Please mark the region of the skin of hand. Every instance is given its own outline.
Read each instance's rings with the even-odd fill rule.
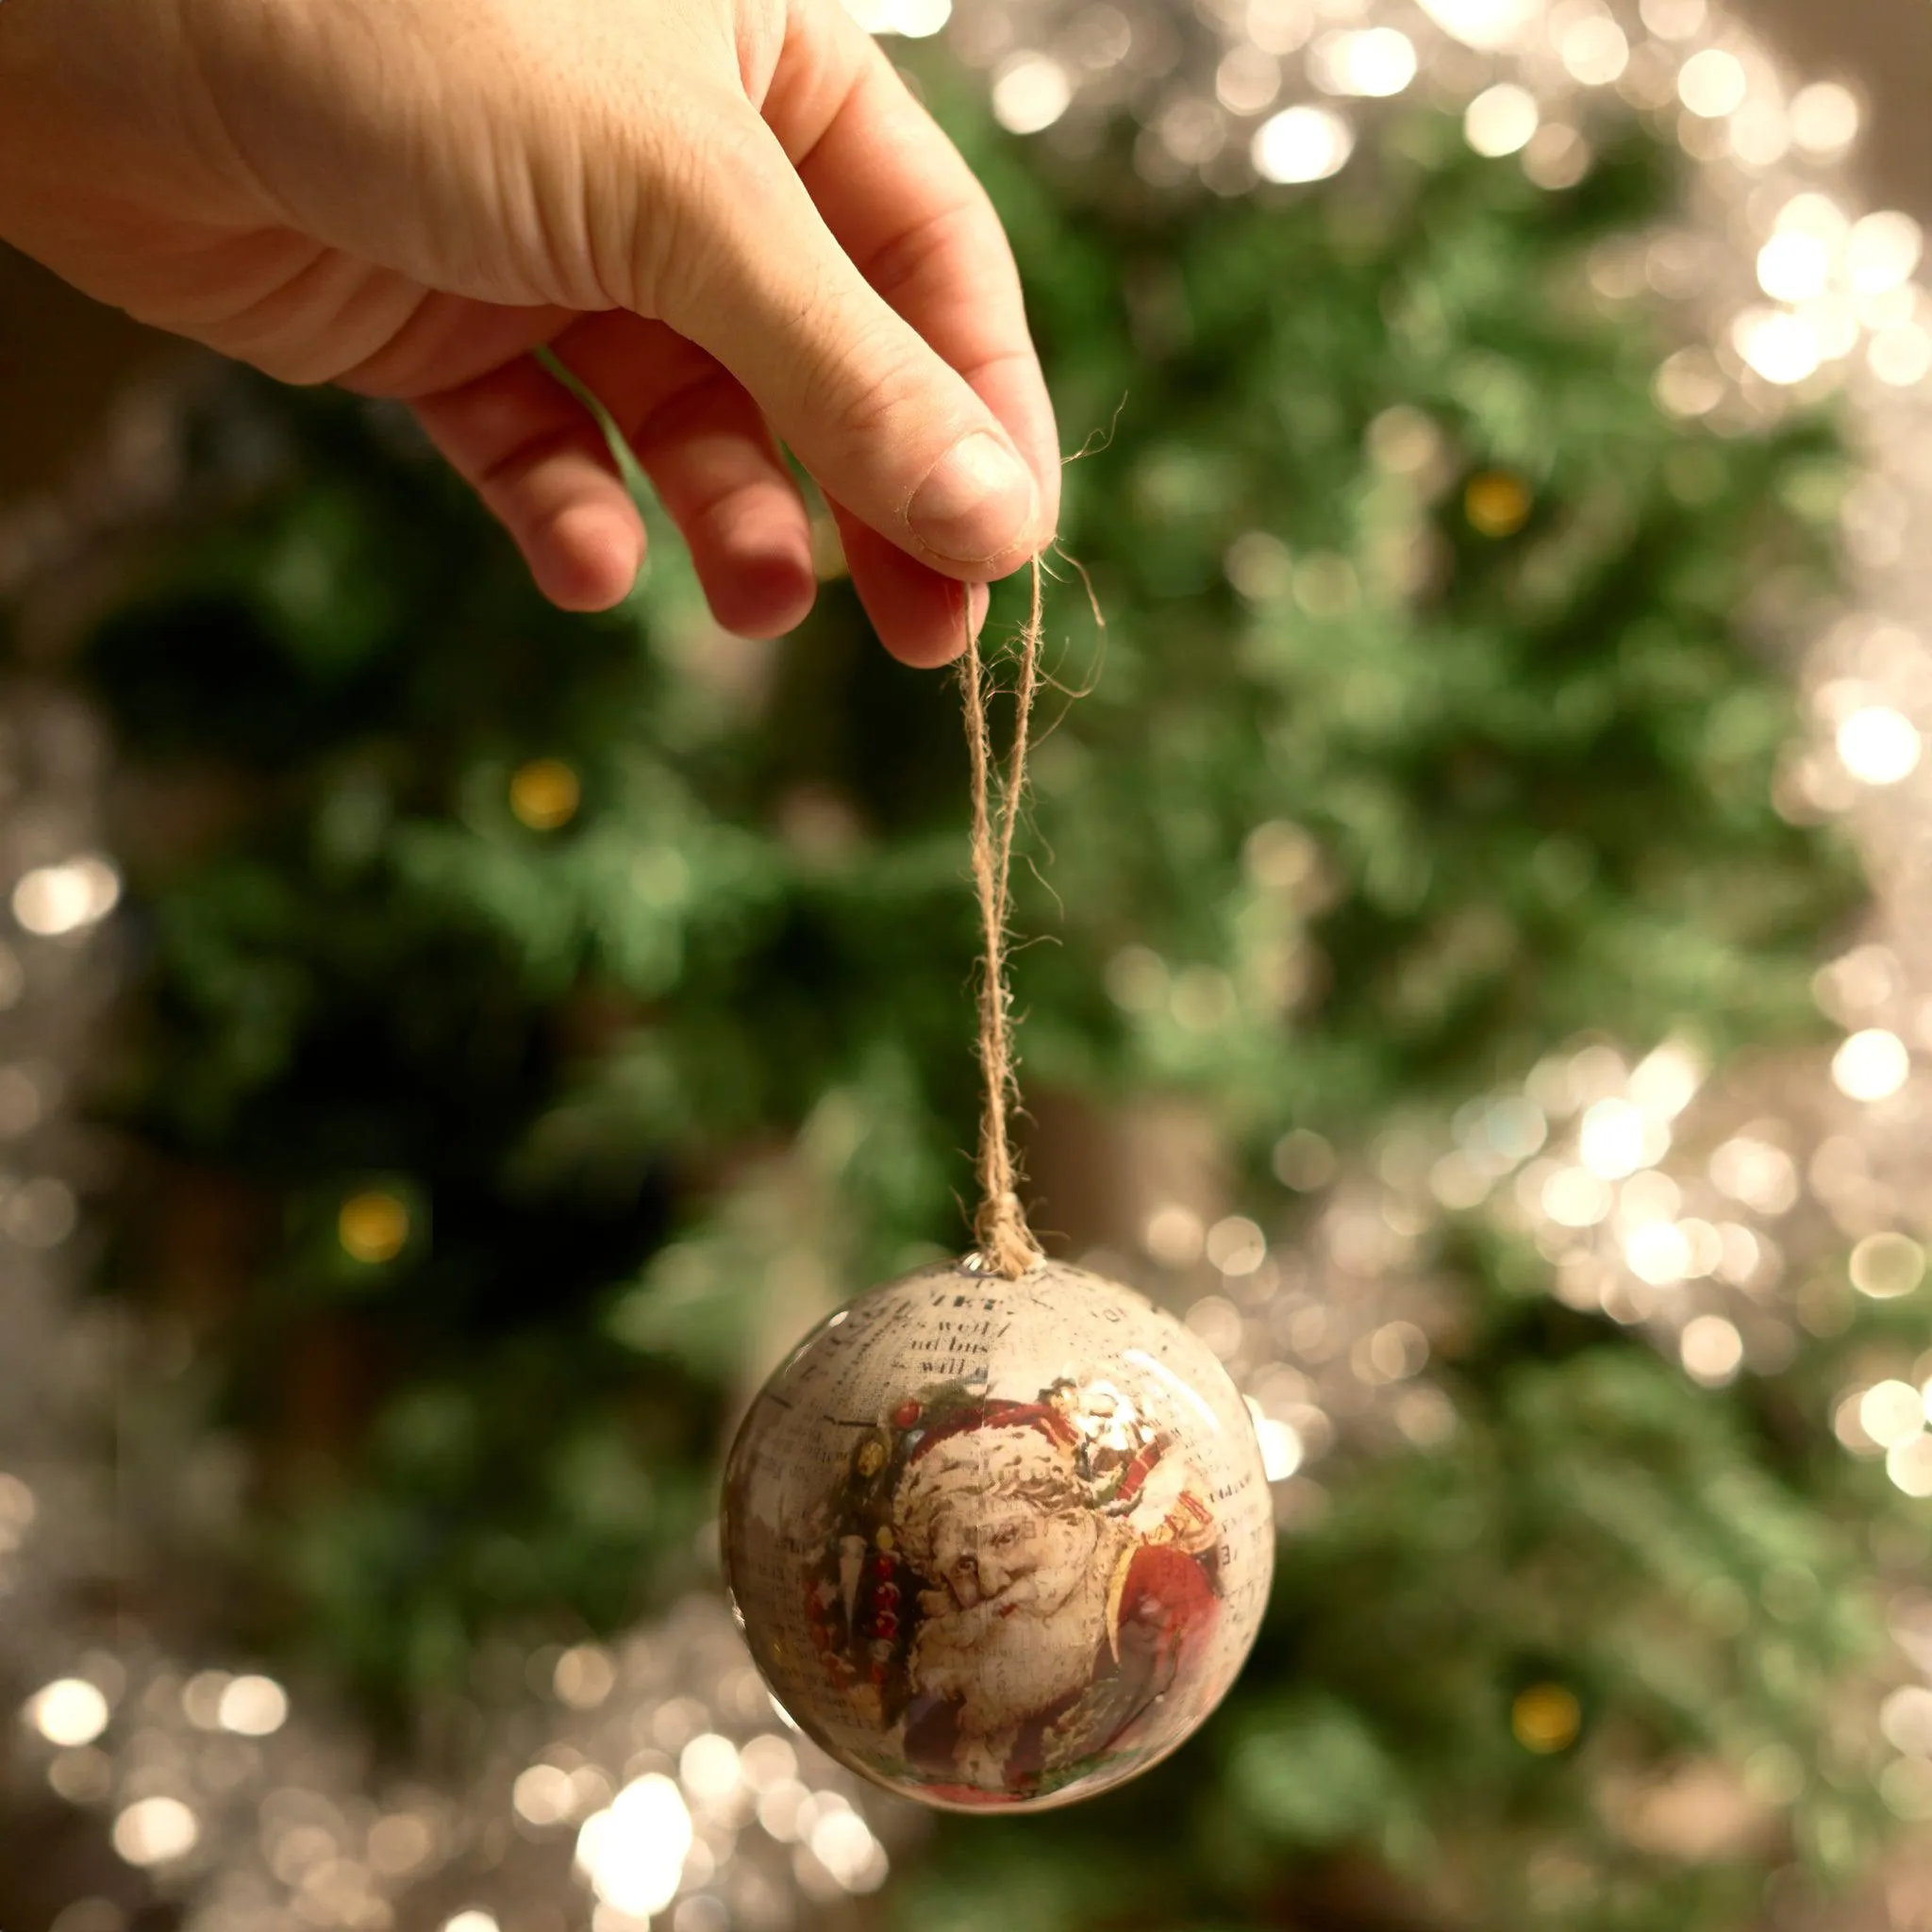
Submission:
[[[591,414],[529,354],[544,343],[611,414],[686,541],[715,618],[729,631],[774,636],[801,621],[815,590],[807,509],[778,446],[791,450],[833,508],[855,586],[889,651],[917,666],[945,662],[984,618],[988,582],[1016,569],[1051,539],[1060,487],[1056,430],[1004,231],[972,172],[838,0],[7,0],[0,8],[0,236],[95,297],[290,380],[402,399],[517,541],[544,594],[568,609],[608,608],[628,592],[643,556],[644,530]]]

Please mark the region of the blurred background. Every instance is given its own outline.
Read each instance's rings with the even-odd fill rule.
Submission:
[[[775,646],[720,635],[660,522],[648,581],[608,618],[561,618],[397,411],[277,388],[149,334],[0,257],[0,1925],[51,1932],[707,1932],[884,1928],[1906,1932],[1932,1925],[1932,1324],[1927,1320],[1932,691],[1932,322],[1919,222],[1932,218],[1932,15],[1909,0],[1766,1],[1728,15],[1680,0],[868,0],[864,14],[983,174],[1013,234],[1073,465],[1047,636],[1053,675],[1017,912],[1029,1199],[1050,1246],[1174,1307],[1229,1367],[1261,1431],[1279,1538],[1275,1593],[1251,1667],[1202,1736],[1139,1785],[1046,1820],[935,1820],[857,1784],[790,1729],[745,1662],[716,1570],[716,1468],[748,1394],[803,1329],[853,1292],[961,1246],[975,1110],[963,751],[952,683],[893,665],[869,638],[827,536],[819,609]]]

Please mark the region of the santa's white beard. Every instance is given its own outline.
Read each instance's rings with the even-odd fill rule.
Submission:
[[[996,1739],[1084,1689],[1106,1636],[1107,1604],[1114,1550],[1104,1539],[1088,1573],[1061,1604],[1044,1616],[1024,1601],[1001,1615],[1004,1599],[927,1614],[920,1627],[909,1660],[910,1681],[922,1692],[959,1702],[959,1730],[971,1738]]]

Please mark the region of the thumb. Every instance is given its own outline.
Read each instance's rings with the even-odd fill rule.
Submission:
[[[1051,534],[1049,495],[1008,426],[968,380],[870,285],[828,226],[776,136],[751,106],[723,108],[730,125],[706,142],[710,166],[678,231],[680,245],[657,254],[661,280],[650,293],[658,315],[716,358],[738,378],[828,497],[917,558],[955,578],[1005,575],[1041,547]]]

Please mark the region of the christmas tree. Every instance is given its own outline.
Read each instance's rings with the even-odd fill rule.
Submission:
[[[864,1923],[1071,1932],[1090,1926],[1720,1928],[1860,1868],[1878,1830],[1868,1763],[1832,1707],[1878,1641],[1859,1525],[1887,1507],[1823,1427],[1851,1338],[1778,1315],[1761,1244],[1657,1268],[1646,1302],[1606,1289],[1562,1235],[1637,1208],[1672,1133],[1785,1159],[1693,1097],[1708,1069],[1760,1067],[1821,1037],[1811,974],[1860,902],[1857,867],[1835,835],[1774,808],[1798,621],[1831,592],[1845,447],[1828,409],[1717,422],[1659,406],[1652,378],[1679,343],[1653,301],[1606,297],[1600,265],[1682,193],[1671,148],[1626,125],[1557,186],[1472,149],[1456,114],[1391,108],[1332,184],[1221,195],[1149,184],[1124,118],[1046,149],[1001,131],[957,73],[928,61],[921,82],[994,192],[1019,255],[1073,463],[1049,607],[1050,692],[1015,916],[1035,1225],[1187,1313],[1252,1396],[1282,1530],[1273,1604],[1250,1668],[1208,1732],[1141,1784],[1047,1822],[946,1822],[904,1850]],[[197,1585],[142,1607],[185,1644],[233,1643],[337,1688],[403,1758],[479,1688],[491,1659],[597,1638],[716,1586],[716,1470],[732,1418],[784,1345],[849,1292],[961,1247],[974,1108],[965,761],[954,686],[891,662],[871,640],[831,553],[811,620],[772,647],[719,634],[667,529],[637,597],[595,621],[544,607],[501,537],[391,410],[227,376],[193,405],[189,492],[80,656],[123,761],[115,828],[140,962],[99,1105],[129,1147],[102,1289],[192,1341],[192,1402],[246,1461],[245,1501],[214,1525],[172,1522]],[[1686,1279],[1734,1283],[1744,1314],[1662,1308]],[[158,1518],[184,1518],[162,1470],[131,1477]],[[1014,583],[995,593],[990,640],[1022,613]]]

